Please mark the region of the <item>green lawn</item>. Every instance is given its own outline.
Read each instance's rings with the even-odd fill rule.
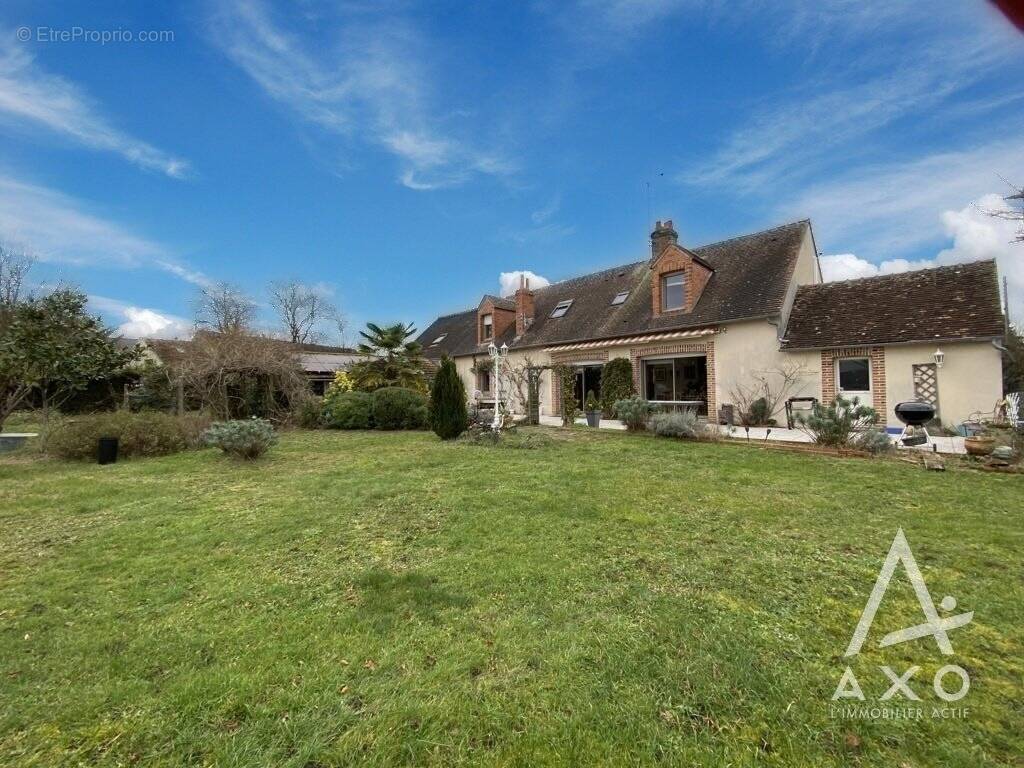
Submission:
[[[5,765],[708,765],[1019,766],[1024,749],[1024,480],[965,471],[932,473],[895,461],[840,460],[747,448],[575,430],[534,451],[440,443],[431,433],[289,433],[266,459],[246,465],[207,450],[101,467],[14,456],[0,459],[0,762]],[[878,666],[921,667],[911,684],[930,709],[934,670],[951,661],[970,671],[967,719],[856,721],[830,717],[829,700],[845,667],[844,651],[896,530],[902,525],[936,603],[950,593],[975,621],[949,634],[956,655],[944,658],[930,637],[879,651],[880,635],[924,620],[900,568],[862,654],[850,663],[870,700],[889,687]]]

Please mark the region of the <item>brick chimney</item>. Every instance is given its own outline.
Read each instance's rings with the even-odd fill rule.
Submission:
[[[673,222],[670,220],[663,222],[659,220],[651,234],[652,259],[656,259],[660,255],[663,250],[671,244],[677,244],[678,240],[678,235],[673,226]]]
[[[516,337],[522,336],[532,323],[534,318],[534,295],[529,286],[529,280],[522,275],[520,277],[520,286],[514,294],[516,306]]]

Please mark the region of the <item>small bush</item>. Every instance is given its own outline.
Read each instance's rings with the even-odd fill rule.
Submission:
[[[584,408],[586,412],[591,413],[599,410],[600,405],[593,390],[588,390],[586,395]]]
[[[324,408],[324,398],[315,395],[311,395],[300,400],[295,410],[295,419],[299,426],[306,429],[316,429],[323,426]]]
[[[693,439],[697,437],[700,430],[700,426],[697,415],[690,410],[679,412],[666,412],[653,414],[648,421],[647,428],[658,436],[667,437]]]
[[[45,449],[48,454],[67,459],[95,459],[97,451],[97,443],[100,437],[116,437],[119,441],[119,458],[165,455],[196,447],[200,444],[202,431],[210,422],[206,415],[198,413],[178,417],[159,412],[143,411],[136,413],[118,411],[70,418],[51,426],[46,435]]]
[[[877,413],[873,408],[861,404],[858,396],[848,400],[841,396],[837,396],[830,405],[815,404],[811,412],[796,414],[796,422],[799,428],[811,437],[814,442],[823,445],[835,447],[849,446],[857,435],[867,430],[877,422]]]
[[[635,394],[632,363],[629,358],[615,358],[607,362],[603,367],[601,377],[601,408],[605,418],[612,418],[615,413],[615,403],[620,400],[626,399]]]
[[[426,396],[414,390],[400,387],[386,387],[372,392],[372,405],[371,412],[375,428],[383,430],[424,429],[429,426],[428,400]]]
[[[326,398],[324,404],[323,423],[326,427],[336,429],[370,429],[374,426],[372,412],[373,398],[370,393],[353,391]]]
[[[765,397],[761,397],[754,400],[750,405],[749,411],[741,415],[741,423],[746,426],[763,426],[768,425],[771,420],[771,414],[769,402]]]
[[[464,386],[459,376],[454,362],[445,356],[432,383],[431,400],[431,428],[443,440],[455,439],[467,428],[469,421],[466,403],[466,394]]]
[[[875,455],[879,455],[893,451],[894,447],[889,435],[885,431],[878,429],[872,428],[856,434],[851,441],[851,444],[856,447]]]
[[[618,419],[622,420],[630,431],[640,431],[646,428],[647,422],[654,410],[653,406],[647,400],[635,395],[631,397],[616,401],[614,405],[614,412]]]
[[[337,371],[332,382],[328,387],[325,393],[325,397],[330,397],[353,391],[353,385],[351,379],[345,371]]]
[[[245,459],[254,459],[263,455],[277,440],[277,436],[270,421],[254,417],[250,419],[219,422],[212,425],[204,432],[204,441],[208,445],[220,448],[225,453]]]

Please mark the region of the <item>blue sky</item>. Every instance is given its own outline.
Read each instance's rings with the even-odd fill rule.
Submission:
[[[684,244],[696,245],[809,216],[830,277],[842,278],[994,256],[1010,280],[1015,318],[1024,315],[1024,246],[1012,247],[1013,225],[982,215],[1009,191],[1000,176],[1024,185],[1024,37],[984,2],[916,3],[874,2],[639,0],[516,3],[256,2],[145,4],[7,1],[0,15],[0,238],[37,254],[36,279],[79,284],[108,321],[130,334],[174,335],[187,329],[195,290],[204,283],[227,279],[263,301],[269,280],[292,277],[330,294],[352,323],[414,321],[422,327],[436,315],[475,305],[482,293],[499,291],[499,273],[526,270],[553,280],[645,257],[652,219],[673,218]]]

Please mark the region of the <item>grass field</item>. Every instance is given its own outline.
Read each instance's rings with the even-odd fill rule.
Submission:
[[[812,457],[731,445],[683,443],[641,436],[554,431],[555,443],[529,451],[440,442],[429,433],[289,433],[266,459],[247,465],[207,450],[101,467],[14,455],[0,462],[0,765],[360,765],[605,765],[955,766],[1020,765],[1024,748],[1024,480],[965,471],[930,473],[898,462]],[[949,634],[956,654],[945,658],[930,637],[878,650],[883,633],[925,620],[900,569],[861,654],[850,662],[870,703],[889,686],[878,665],[922,668],[910,682],[928,710],[937,702],[931,677],[942,664],[957,663],[971,675],[967,718],[863,721],[830,717],[830,699],[848,662],[842,656],[887,550],[902,525],[936,603],[949,593],[975,620]]]

